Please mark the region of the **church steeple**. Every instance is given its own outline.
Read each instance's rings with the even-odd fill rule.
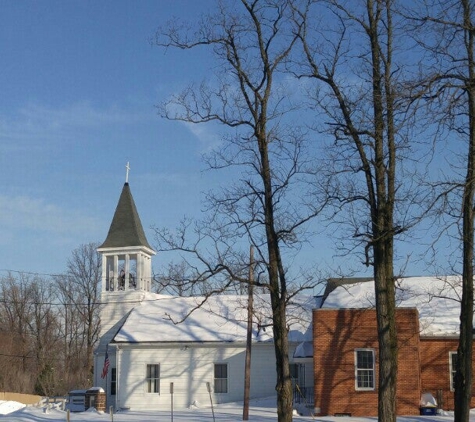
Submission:
[[[121,193],[106,239],[97,250],[102,256],[102,276],[100,340],[95,353],[94,377],[95,385],[103,386],[108,391],[104,380],[99,377],[103,361],[97,358],[109,353],[111,363],[116,361],[116,349],[109,346],[119,328],[123,324],[131,310],[150,296],[152,275],[151,257],[156,253],[150,246],[145,235],[135,203],[128,182],[129,164],[127,163],[126,180]],[[114,396],[109,395],[107,400],[113,400]]]
[[[151,257],[156,254],[148,242],[128,183],[129,163],[127,163],[126,181],[123,187],[106,239],[98,249],[102,256],[102,294],[132,291],[150,291],[152,274],[151,267]]]
[[[106,239],[100,248],[122,247],[135,246],[142,246],[152,250],[146,238],[128,182],[126,182],[123,187],[108,234]]]

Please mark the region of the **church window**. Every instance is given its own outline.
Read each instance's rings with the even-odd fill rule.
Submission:
[[[111,372],[110,389],[110,394],[112,395],[116,395],[117,375],[116,368],[111,368]]]
[[[228,393],[228,365],[221,363],[214,365],[214,393]]]
[[[146,373],[146,378],[147,392],[150,393],[160,393],[160,365],[158,364],[147,364]]]

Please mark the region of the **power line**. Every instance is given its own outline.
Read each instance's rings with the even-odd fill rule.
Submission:
[[[38,305],[53,306],[73,306],[82,307],[90,305],[99,306],[111,304],[134,303],[154,302],[162,300],[159,298],[147,299],[137,300],[123,300],[119,301],[115,300],[111,301],[94,301],[89,304],[84,302],[76,303],[78,302],[60,302],[62,303],[54,302],[32,301],[13,300],[9,300],[4,298],[0,298],[0,303],[9,304],[22,304],[40,306]]]
[[[0,268],[0,272],[12,273],[23,274],[34,275],[38,276],[59,277],[71,277],[74,275],[72,275],[67,272],[58,274],[46,273],[37,272],[31,271],[20,270],[6,269]],[[142,279],[148,281],[148,280],[153,281],[155,281],[154,275],[149,277],[142,277]]]
[[[5,357],[12,357],[24,359],[33,359],[34,357],[34,356],[16,355],[10,354],[0,353],[0,356]]]
[[[64,274],[54,274],[37,272],[21,270],[5,269],[0,268],[0,272],[14,273],[21,274],[25,274],[41,276],[58,277],[66,276],[68,274],[62,273]]]
[[[14,358],[25,359],[38,359],[38,357],[36,356],[32,356],[22,355],[12,354],[0,353],[0,357]],[[52,359],[47,359],[50,361],[52,360],[60,362],[65,360],[56,357]]]

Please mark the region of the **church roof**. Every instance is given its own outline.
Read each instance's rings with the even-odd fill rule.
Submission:
[[[170,343],[179,342],[221,342],[225,343],[234,342],[245,343],[247,334],[247,295],[216,295],[208,297],[184,297],[170,296],[150,293],[142,303],[133,309],[112,341],[116,343],[131,343],[154,342]],[[297,295],[289,302],[287,310],[288,331],[289,341],[295,342],[311,341],[312,337],[311,321],[312,310],[315,306],[315,298],[311,296]],[[254,295],[254,311],[252,337],[253,342],[270,342],[274,339],[271,321],[271,304],[269,295]]]
[[[99,249],[104,248],[110,248],[136,246],[143,246],[152,249],[149,244],[146,238],[135,203],[132,196],[129,185],[126,181],[122,190],[108,234],[106,239]]]

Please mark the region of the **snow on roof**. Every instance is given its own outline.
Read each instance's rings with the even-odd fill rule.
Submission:
[[[396,301],[398,307],[411,308],[418,308],[421,336],[458,336],[460,320],[461,277],[455,276],[447,277],[410,277],[396,280]],[[354,284],[340,285],[330,293],[321,308],[375,308],[374,281],[368,281]]]
[[[293,355],[294,358],[304,358],[313,357],[313,342],[311,341],[302,341],[296,348]]]
[[[203,297],[181,297],[161,295],[148,295],[146,300],[134,309],[114,338],[113,342],[245,342],[247,331],[247,296],[237,295],[219,295],[208,297],[205,302]],[[296,296],[289,304],[287,309],[290,341],[302,341],[311,339],[311,317],[312,309],[316,307],[315,299],[310,296]],[[252,340],[256,342],[265,342],[272,341],[272,335],[270,299],[268,295],[255,295],[254,300],[254,310]]]

